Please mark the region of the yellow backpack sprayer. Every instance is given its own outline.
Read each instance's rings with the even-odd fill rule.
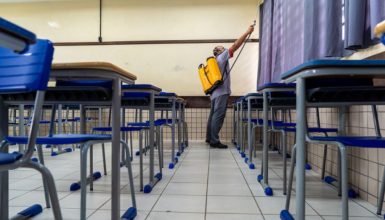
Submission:
[[[227,64],[223,74],[223,76],[221,72],[215,57],[208,57],[206,61],[207,65],[201,64],[198,67],[198,73],[200,78],[204,93],[207,95],[210,94],[223,83],[229,75],[231,71],[238,59],[243,50],[251,35],[252,34],[249,34],[236,58],[229,71],[227,71]],[[253,26],[255,26],[256,22],[254,19],[254,23]]]

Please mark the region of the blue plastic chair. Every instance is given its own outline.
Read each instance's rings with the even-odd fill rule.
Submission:
[[[31,159],[35,147],[39,124],[39,120],[41,113],[44,100],[45,91],[47,87],[54,50],[51,42],[47,40],[38,40],[36,44],[28,47],[28,50],[21,54],[17,54],[8,49],[0,48],[0,79],[0,94],[4,95],[12,93],[32,93],[36,92],[35,105],[33,112],[31,129],[29,135],[23,143],[27,145],[26,152],[18,152],[8,153],[8,147],[9,143],[5,140],[2,141],[0,148],[0,171],[6,171],[16,169],[20,167],[25,167],[35,169],[42,173],[47,207],[52,206],[55,219],[62,219],[58,197],[53,177],[49,170],[42,164],[34,162]],[[18,213],[19,217],[29,217],[38,214],[41,210],[40,205],[35,205],[22,212]],[[2,209],[8,209],[8,207],[2,207]]]

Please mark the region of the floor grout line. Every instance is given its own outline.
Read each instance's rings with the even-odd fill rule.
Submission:
[[[209,147],[208,154],[209,152],[208,159],[208,169],[207,176],[206,189],[206,193],[205,208],[204,219],[206,220],[207,218],[207,211],[208,199],[208,195],[209,181],[210,171],[211,155],[211,148],[209,145]]]
[[[186,152],[185,150],[186,154],[182,157],[184,158],[179,157],[179,162],[176,167],[173,168],[175,169],[174,171],[164,188],[159,195],[153,206],[152,206],[150,211],[148,213],[145,219],[146,220],[148,219],[150,215],[153,211],[154,208],[162,196],[167,187],[170,183],[172,179],[180,167],[183,162],[185,158],[188,154],[189,152],[189,148]]]
[[[254,200],[261,215],[263,219],[265,219],[264,214],[263,216],[262,210],[261,210],[255,197],[254,196],[253,192],[250,187],[245,176],[240,167],[238,162],[235,157],[233,151],[230,149],[229,148],[230,153],[235,161],[237,165],[240,172],[241,172],[242,176],[243,177],[250,192],[253,198],[253,200]]]

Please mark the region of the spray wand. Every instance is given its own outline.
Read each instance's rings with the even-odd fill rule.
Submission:
[[[232,65],[229,72],[231,72],[231,71],[233,68],[238,59],[242,52],[246,44],[249,40],[251,36],[251,33],[250,33],[247,38],[243,44],[243,45],[235,60]],[[252,26],[255,27],[256,23],[256,20],[254,20],[254,22]]]

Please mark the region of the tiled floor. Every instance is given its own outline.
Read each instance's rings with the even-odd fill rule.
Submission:
[[[190,146],[182,156],[180,161],[174,170],[163,169],[164,178],[154,189],[150,195],[139,192],[138,183],[138,158],[135,158],[133,166],[135,178],[138,215],[136,219],[161,220],[172,220],[177,219],[190,220],[234,220],[279,219],[279,214],[284,206],[285,198],[282,194],[282,173],[280,157],[275,151],[270,154],[270,184],[274,190],[274,197],[266,197],[256,178],[260,168],[259,163],[260,154],[256,158],[257,170],[249,170],[236,150],[232,148],[226,150],[210,149],[205,144],[198,142],[191,142]],[[45,156],[47,165],[54,175],[59,193],[60,202],[65,220],[79,219],[79,212],[80,196],[79,192],[69,192],[69,185],[79,179],[79,151],[74,152],[54,157],[49,157],[49,150],[45,149]],[[306,206],[307,220],[317,219],[334,220],[341,219],[339,198],[333,188],[321,182],[319,176],[311,171],[307,171],[307,195]],[[10,211],[12,215],[33,203],[45,204],[43,195],[41,177],[34,171],[22,169],[10,173]],[[110,219],[110,176],[108,175],[95,182],[94,191],[88,193],[87,208],[88,220],[103,220]],[[350,200],[350,214],[353,220],[364,219],[382,219],[375,215],[375,207],[360,199]],[[128,189],[128,177],[126,168],[121,169],[121,213],[131,206],[130,193]],[[101,150],[95,147],[95,170],[102,170]],[[43,213],[33,219],[39,220],[48,220],[53,218],[50,210],[45,209]],[[166,165],[169,160],[170,155],[168,151],[165,155]],[[295,212],[295,201],[292,199],[291,210]],[[111,165],[109,159],[107,165]]]

